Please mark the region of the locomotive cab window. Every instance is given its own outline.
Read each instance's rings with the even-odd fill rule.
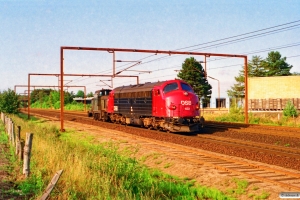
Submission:
[[[178,88],[178,84],[174,82],[175,83],[171,83],[165,86],[163,90],[165,94],[166,93],[179,89]]]
[[[181,86],[182,90],[189,92],[193,92],[193,90],[188,84],[184,83],[181,82]]]

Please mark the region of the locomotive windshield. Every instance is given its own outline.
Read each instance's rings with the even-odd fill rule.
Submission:
[[[184,83],[181,82],[181,86],[182,90],[189,92],[193,92],[193,90],[188,84]]]
[[[171,83],[165,86],[163,90],[165,94],[166,93],[167,93],[178,89],[178,85],[175,81],[174,83]]]

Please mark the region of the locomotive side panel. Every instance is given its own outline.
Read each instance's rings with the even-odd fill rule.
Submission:
[[[130,92],[126,93],[123,93],[119,95],[115,95],[114,104],[114,113],[120,114],[126,117],[134,117],[147,116],[151,116],[152,112],[151,113],[152,107],[152,96],[148,97],[145,95],[140,94],[136,94],[136,92]]]
[[[109,113],[113,113],[114,111],[114,91],[115,90],[111,91],[108,97],[107,104],[107,112]]]
[[[142,98],[138,98],[134,99],[133,98],[132,111],[134,115],[135,116],[151,116],[152,114],[152,97],[146,97]]]
[[[126,93],[123,93],[122,96],[118,93],[115,93],[114,100],[114,113],[116,114],[120,114],[124,116],[130,115],[130,107],[132,106],[132,102],[130,97],[129,99],[130,94]]]
[[[165,117],[166,115],[166,111],[165,100],[162,94],[161,87],[159,86],[157,86],[153,88],[152,95],[153,102],[152,107],[152,116],[157,117]]]
[[[126,117],[135,117],[148,116],[152,116],[152,92],[153,86],[160,84],[162,83],[155,82],[157,83],[148,83],[136,85],[124,86],[116,88],[115,87],[114,94],[114,113],[119,114]]]

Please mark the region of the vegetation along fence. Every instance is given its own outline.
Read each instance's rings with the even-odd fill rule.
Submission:
[[[8,135],[10,145],[14,146],[16,150],[15,152],[20,161],[23,161],[23,173],[27,179],[30,173],[30,158],[32,145],[33,135],[32,133],[26,133],[26,141],[22,140],[20,137],[21,127],[17,125],[17,134],[15,134],[15,127],[13,122],[11,118],[7,117],[4,113],[1,113],[1,119],[4,124],[5,128],[5,131]]]
[[[5,128],[5,131],[8,135],[10,145],[11,145],[16,148],[15,149],[15,153],[19,161],[23,161],[23,176],[24,174],[27,179],[29,177],[30,173],[30,161],[32,145],[33,137],[33,133],[26,133],[26,140],[21,139],[20,135],[21,131],[21,127],[17,125],[17,132],[15,135],[15,127],[14,123],[11,118],[10,118],[3,113],[1,111],[1,119],[4,124]],[[63,170],[59,170],[54,176],[49,184],[46,189],[44,193],[40,199],[43,200],[43,199],[47,199],[59,178],[62,173]]]

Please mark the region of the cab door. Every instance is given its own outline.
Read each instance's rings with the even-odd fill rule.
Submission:
[[[162,94],[160,88],[154,87],[154,89],[152,91],[152,115],[156,117],[163,117],[165,114],[165,102],[164,102]]]

